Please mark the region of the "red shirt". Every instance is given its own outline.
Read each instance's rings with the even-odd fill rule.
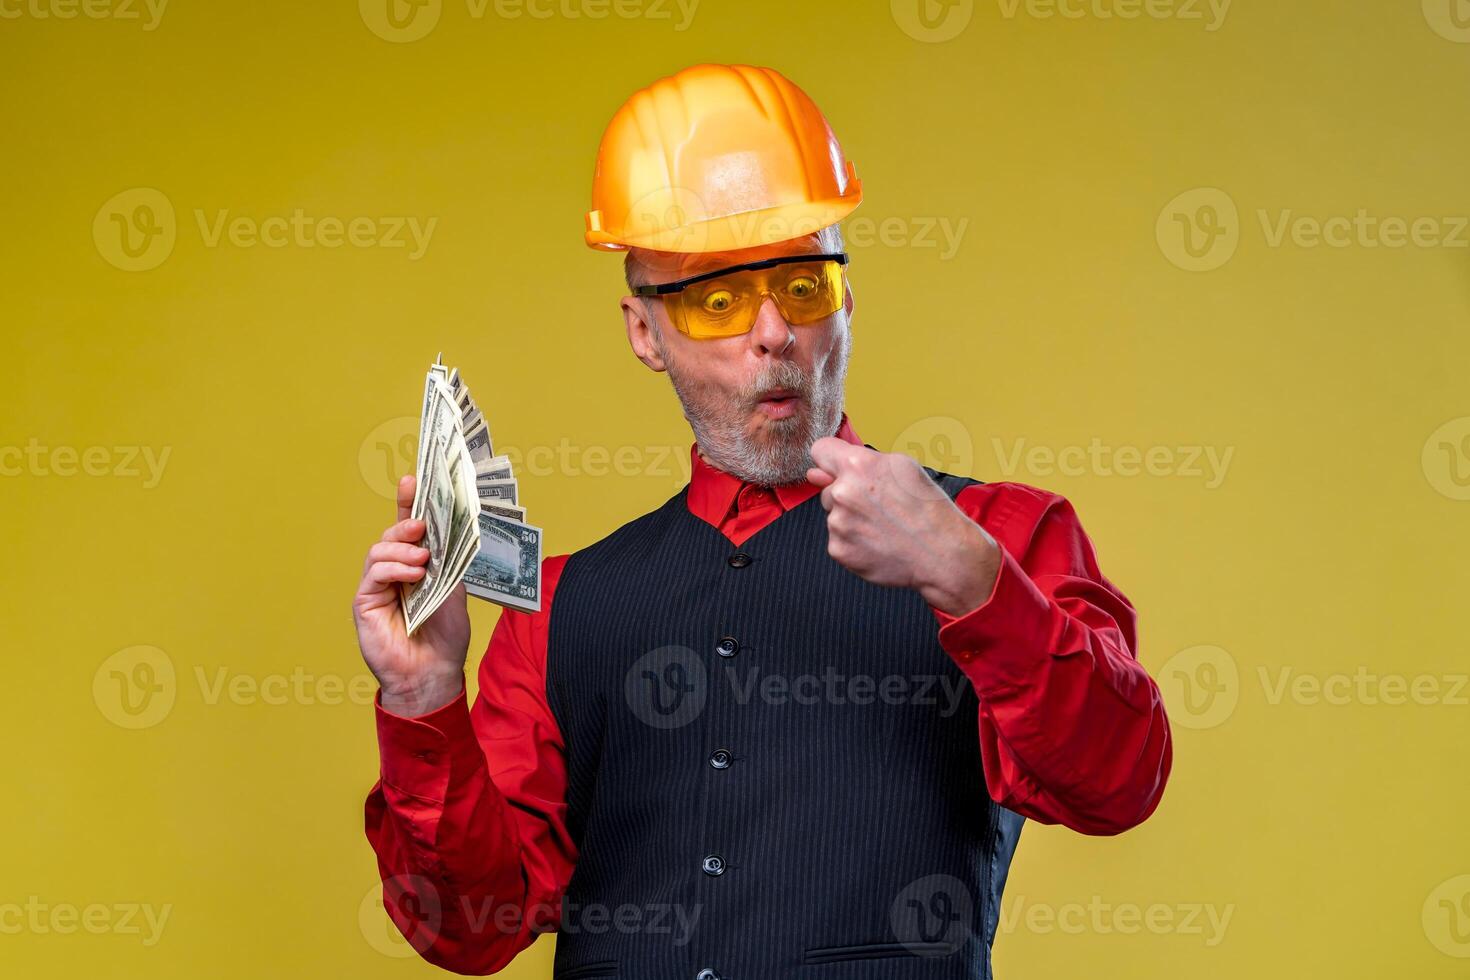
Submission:
[[[1171,737],[1158,687],[1136,659],[1135,611],[1125,596],[1100,573],[1091,543],[1066,498],[1028,485],[1005,482],[970,485],[956,497],[957,506],[992,535],[1004,553],[991,596],[958,619],[933,608],[940,643],[970,680],[980,701],[977,722],[985,785],[996,802],[1033,820],[1096,835],[1116,834],[1141,822],[1156,809],[1172,765]],[[376,707],[382,774],[366,801],[366,833],[377,854],[390,915],[425,959],[456,972],[485,973],[500,969],[542,932],[556,928],[561,898],[578,856],[566,827],[566,774],[562,738],[546,697],[547,625],[566,554],[543,561],[541,612],[503,611],[479,666],[479,695],[470,709],[466,697],[412,720]],[[737,544],[820,490],[810,483],[769,488],[748,483],[708,465],[693,446],[688,509]],[[837,437],[862,446],[844,414]]]

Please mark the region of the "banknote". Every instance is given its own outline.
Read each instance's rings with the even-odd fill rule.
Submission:
[[[515,505],[500,503],[486,499],[481,499],[481,512],[489,513],[519,521],[525,522],[525,508]]]
[[[481,502],[489,500],[511,504],[518,504],[518,489],[517,482],[512,479],[477,479],[476,484],[477,495]]]
[[[467,432],[464,438],[467,446],[469,456],[476,466],[489,461],[494,456],[488,428],[482,424]]]
[[[459,571],[451,578],[447,576],[438,583],[433,603],[437,607],[453,589],[469,560],[478,548],[478,526],[476,520],[480,505],[475,490],[472,464],[463,450],[463,439],[456,433],[461,449],[447,454],[448,477],[452,493],[450,529],[446,551],[446,564],[449,569]]]
[[[420,426],[420,450],[417,473],[419,477],[414,504],[411,516],[422,519],[422,500],[427,481],[423,479],[428,464],[427,455],[430,448],[438,445],[438,451],[444,454],[457,454],[463,446],[463,437],[460,431],[460,417],[459,410],[444,383],[431,373],[427,381],[425,407]]]
[[[508,457],[503,455],[498,455],[482,462],[476,462],[475,471],[477,482],[481,480],[492,480],[513,479],[512,466]]]
[[[411,636],[439,609],[463,580],[469,594],[518,610],[532,611],[540,608],[541,528],[528,524],[509,457],[494,454],[488,425],[458,369],[444,366],[441,355],[430,367],[425,380],[415,472],[417,480],[411,515],[425,521],[425,534],[420,543],[431,552],[424,576],[414,583],[405,583],[399,592],[407,631]]]
[[[407,630],[410,635],[437,609],[436,598],[441,591],[440,584],[450,573],[445,564],[453,505],[453,492],[441,441],[434,441],[427,454],[427,469],[422,478],[421,517],[426,527],[422,545],[431,553],[424,574],[417,582],[405,583],[403,589],[403,605]]]
[[[479,515],[480,547],[464,576],[467,591],[471,595],[524,611],[538,611],[541,607],[540,577],[542,554],[542,529],[525,523],[482,510]]]

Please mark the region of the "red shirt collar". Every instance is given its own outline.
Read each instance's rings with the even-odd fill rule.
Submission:
[[[710,524],[719,527],[729,511],[744,484],[742,480],[705,462],[698,454],[697,442],[691,445],[691,477],[686,502],[691,513]],[[814,485],[804,480],[800,483],[780,485],[772,488],[783,510],[790,510],[821,491]],[[855,445],[865,445],[853,429],[844,412],[835,436]]]

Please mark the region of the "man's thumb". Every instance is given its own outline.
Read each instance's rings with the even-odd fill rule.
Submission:
[[[817,467],[834,477],[838,474],[839,469],[844,458],[843,450],[847,445],[844,441],[834,436],[819,438],[813,442],[810,451],[811,458]]]

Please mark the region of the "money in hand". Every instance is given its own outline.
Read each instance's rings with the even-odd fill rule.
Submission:
[[[425,521],[426,529],[421,545],[430,551],[424,577],[401,588],[401,599],[407,632],[411,635],[437,610],[463,580],[469,594],[521,611],[540,610],[541,528],[527,524],[509,458],[494,454],[488,425],[456,369],[447,369],[439,358],[426,375],[416,466],[416,487],[411,516]]]

